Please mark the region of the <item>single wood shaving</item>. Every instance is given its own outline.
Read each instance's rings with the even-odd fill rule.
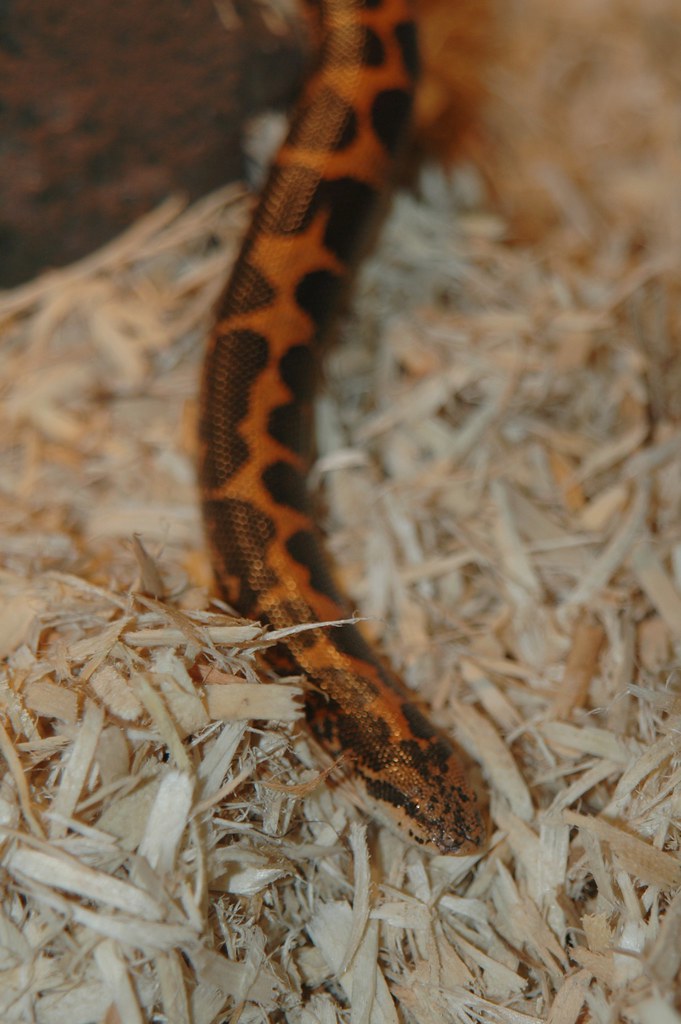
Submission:
[[[569,753],[576,752],[594,755],[600,759],[623,766],[629,763],[632,756],[641,752],[635,747],[606,730],[588,726],[580,728],[563,723],[547,721],[540,728],[541,734],[553,745]]]
[[[635,494],[630,508],[626,517],[609,544],[595,560],[580,582],[568,596],[564,603],[565,606],[582,606],[609,583],[611,577],[629,554],[632,546],[641,533],[648,509],[649,497],[649,488],[643,485]]]
[[[72,691],[53,683],[36,681],[27,685],[25,693],[25,706],[40,716],[59,719],[74,725],[78,719],[78,698]]]
[[[341,985],[351,998],[356,984],[363,998],[357,1000],[357,1020],[365,1020],[370,1024],[398,1024],[398,1017],[385,980],[377,964],[378,942],[377,922],[372,922],[368,927],[356,958],[356,965],[351,965],[339,978]],[[329,969],[335,973],[339,972],[342,962],[342,950],[347,949],[350,941],[352,925],[352,911],[345,902],[321,907],[308,926],[308,931],[315,945],[320,951]]]
[[[366,829],[362,826],[352,824],[350,834],[350,842],[354,863],[354,877],[355,895],[353,905],[353,920],[347,948],[342,959],[339,973],[343,974],[357,955],[366,927],[370,909],[369,890],[369,855],[366,843]]]
[[[102,979],[110,991],[121,1021],[128,1021],[132,1024],[143,1024],[144,1015],[127,969],[127,965],[117,944],[108,939],[96,946],[94,952],[94,958],[101,972]]]
[[[641,586],[668,627],[672,637],[676,639],[681,638],[681,596],[666,573],[658,556],[649,540],[645,537],[636,546],[631,557],[631,566]]]
[[[486,719],[471,707],[458,703],[454,708],[457,723],[465,734],[472,739],[476,756],[484,764],[486,777],[495,779],[495,788],[504,798],[522,820],[530,820],[533,814],[531,795],[510,751],[493,727]]]
[[[41,884],[116,908],[130,915],[138,915],[152,922],[159,920],[163,913],[161,905],[146,893],[133,885],[87,867],[75,859],[62,854],[55,856],[44,850],[25,848],[20,851],[14,851],[3,859],[6,871],[32,883]]]
[[[286,722],[298,721],[302,714],[302,705],[296,702],[303,692],[298,688],[271,684],[265,689],[261,685],[239,682],[228,687],[223,684],[208,684],[205,689],[208,712],[211,719],[240,720],[251,720],[256,719]]]
[[[93,760],[104,722],[103,710],[97,705],[88,701],[58,787],[51,805],[52,819],[50,823],[49,835],[52,840],[63,837],[66,833],[66,827],[61,819],[72,815],[92,767]]]
[[[576,625],[571,649],[567,659],[563,678],[553,703],[553,712],[557,718],[566,718],[573,708],[583,706],[588,692],[589,685],[597,669],[598,657],[605,638],[603,628],[583,620]]]
[[[146,858],[152,869],[163,875],[169,872],[173,867],[188,815],[191,809],[193,792],[193,780],[186,774],[172,771],[165,774],[157,790],[139,847],[140,854]]]
[[[656,849],[652,846],[599,818],[589,818],[571,811],[564,811],[564,817],[567,822],[587,830],[607,844],[629,872],[651,885],[657,885],[666,889],[678,887],[681,883],[681,865],[676,857]]]

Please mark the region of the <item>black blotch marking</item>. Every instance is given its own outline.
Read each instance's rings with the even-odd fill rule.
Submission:
[[[364,781],[368,794],[379,802],[384,802],[394,807],[404,809],[408,816],[419,821],[418,805],[407,797],[403,791],[386,780],[376,779],[365,776]]]
[[[300,308],[308,314],[314,321],[319,332],[323,330],[335,312],[342,282],[339,276],[328,270],[323,269],[308,273],[298,283],[295,290],[295,299]]]
[[[462,805],[471,804],[475,804],[475,797],[468,792],[465,788],[459,785],[451,784],[442,788],[443,801],[450,809]],[[459,812],[457,819],[462,818]]]
[[[340,747],[356,753],[362,764],[372,772],[381,772],[392,760],[392,750],[389,726],[380,718],[361,715],[348,715],[338,710],[336,727]]]
[[[415,80],[418,76],[420,72],[420,64],[416,28],[413,21],[398,23],[395,28],[395,38],[400,49],[404,66],[411,78]]]
[[[260,231],[280,236],[294,235],[305,231],[312,222],[317,213],[321,176],[319,172],[298,164],[284,165],[274,165],[263,193],[264,201],[258,208],[250,233],[251,237],[257,237]]]
[[[350,657],[373,664],[376,662],[371,648],[354,625],[349,624],[334,629],[330,634],[330,638],[336,649]]]
[[[306,692],[305,701],[306,719],[313,733],[332,755],[336,756],[341,752],[336,727],[338,708],[334,701],[330,701],[325,694],[314,690]]]
[[[341,653],[365,663],[373,669],[385,685],[402,697],[405,692],[404,686],[398,677],[386,667],[354,624],[349,624],[336,627],[329,631],[329,639],[335,648]],[[371,681],[368,675],[364,674],[360,667],[359,672],[363,679],[363,686],[374,695],[378,695],[378,690]]]
[[[238,433],[238,426],[249,410],[251,387],[268,362],[269,348],[266,338],[259,333],[246,329],[231,331],[223,335],[218,329],[217,337],[206,361],[203,381],[204,393],[203,406],[206,412],[200,423],[200,436],[205,448],[205,456],[202,468],[202,482],[210,489],[222,486],[249,458],[248,447]]]
[[[269,414],[267,428],[269,435],[291,451],[305,458],[309,457],[312,451],[313,433],[313,418],[311,400],[315,371],[315,360],[308,345],[300,345],[289,348],[281,358],[279,364],[279,373],[282,380],[292,393],[292,401],[276,407]]]
[[[353,107],[327,86],[301,113],[292,126],[287,140],[291,146],[318,152],[334,151],[339,152],[351,145],[357,136],[357,119]]]
[[[455,754],[455,749],[449,740],[441,734],[437,734],[434,742],[429,745],[428,752],[428,760],[431,765],[436,765],[442,773],[448,771],[451,759]]]
[[[318,686],[329,698],[336,702],[340,710],[339,715],[345,713],[342,709],[352,707],[352,718],[356,720],[361,716],[365,718],[369,713],[366,709],[380,693],[379,689],[371,679],[341,668],[327,667],[315,671],[314,679]],[[326,636],[332,636],[337,627],[326,630]],[[372,712],[372,721],[374,716]]]
[[[283,600],[279,602],[278,611],[278,622],[290,625],[299,625],[305,616],[301,609],[300,604]],[[305,630],[295,634],[295,646],[307,649],[311,648],[317,643],[317,638],[313,630]]]
[[[404,759],[405,763],[409,764],[423,779],[428,780],[432,770],[426,749],[416,739],[400,740],[399,747]]]
[[[410,112],[412,99],[408,91],[397,89],[383,90],[376,96],[371,109],[371,118],[373,130],[388,152],[392,154],[396,151],[402,138]]]
[[[403,693],[403,688],[397,677],[388,670],[377,657],[358,629],[353,624],[335,627],[329,634],[329,638],[338,651],[352,658],[358,659],[372,666],[381,679],[383,683],[399,693]],[[365,685],[370,686],[369,681],[365,678]],[[371,686],[372,692],[376,693],[375,687]]]
[[[325,245],[341,262],[349,263],[360,246],[363,238],[362,232],[357,229],[358,224],[366,224],[370,210],[376,199],[376,192],[368,184],[349,177],[344,177],[324,183],[323,190],[325,203],[329,211],[324,240]]]
[[[223,592],[241,614],[249,615],[257,605],[259,594],[271,588],[278,582],[276,575],[266,566],[266,550],[277,533],[272,519],[250,503],[237,499],[226,498],[218,500],[208,500],[203,503],[203,512],[209,534],[215,538],[220,538],[219,556],[221,572],[216,573],[219,587],[222,576],[238,578],[239,584],[238,594]]]
[[[312,407],[311,398],[313,387],[315,365],[313,356],[308,345],[295,345],[286,351],[280,360],[279,369],[280,376],[292,394],[292,400],[272,409],[267,420],[267,433],[297,455],[305,459],[310,457],[312,450]]]
[[[227,313],[231,316],[246,313],[267,307],[273,302],[276,295],[275,288],[260,270],[248,261],[247,254],[242,254],[236,264],[231,278],[218,304],[217,311],[218,320]]]
[[[323,553],[315,535],[310,531],[300,530],[289,537],[286,543],[287,551],[296,562],[308,571],[310,586],[317,592],[330,598],[335,602],[341,602],[341,598],[334,583]]]
[[[434,742],[430,742],[417,739],[404,740],[400,742],[400,748],[408,761],[421,777],[427,780],[436,772],[443,774],[447,772],[450,759],[453,754],[453,749],[447,740],[441,734]],[[431,727],[431,731],[436,734],[436,730]]]
[[[385,59],[385,50],[381,37],[369,27],[354,24],[337,27],[327,35],[320,57],[321,64],[329,69],[342,69],[366,67],[381,67]]]
[[[291,675],[298,672],[299,668],[285,644],[281,642],[267,649],[267,664],[280,676]]]
[[[308,399],[313,388],[315,372],[315,361],[309,345],[297,345],[288,349],[281,358],[279,362],[279,372],[282,380],[291,392],[293,397],[301,401]]]
[[[363,65],[370,67],[378,67],[382,66],[385,60],[385,49],[382,40],[374,31],[369,28],[365,28],[364,33],[364,38],[361,47]]]
[[[269,465],[262,473],[262,479],[272,500],[277,504],[286,506],[300,512],[306,512],[308,508],[308,501],[307,490],[304,477],[297,468],[284,461],[279,461]]]
[[[407,720],[414,735],[418,738],[428,740],[438,735],[438,731],[430,721],[416,705],[406,700],[402,705],[402,710],[404,715]]]
[[[312,406],[308,403],[302,404],[295,402],[275,407],[270,413],[268,419],[267,430],[270,436],[291,451],[305,458],[309,457],[312,446]]]
[[[204,440],[208,438],[201,467],[201,478],[204,485],[211,489],[221,486],[242,466],[250,459],[250,451],[245,441],[236,433],[221,443],[215,436],[222,428],[216,428],[212,422],[210,428],[204,427],[204,421],[200,423],[201,434]],[[211,410],[205,418],[214,421],[218,416],[216,411]]]

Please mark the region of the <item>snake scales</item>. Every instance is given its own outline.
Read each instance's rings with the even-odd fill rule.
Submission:
[[[396,152],[409,116],[418,61],[415,26],[409,0],[321,0],[323,42],[319,63],[298,100],[287,138],[277,155],[219,307],[204,366],[200,421],[200,482],[206,531],[218,586],[228,602],[246,616],[268,621],[274,628],[346,618],[350,610],[332,580],[305,494],[316,352],[338,308],[339,295],[362,242],[370,212],[388,184]],[[287,639],[288,658],[311,682],[305,714],[314,737],[333,757],[344,754],[372,813],[421,846],[444,853],[472,853],[484,843],[484,829],[477,796],[450,740],[435,728],[402,683],[373,652],[354,625],[303,631]]]

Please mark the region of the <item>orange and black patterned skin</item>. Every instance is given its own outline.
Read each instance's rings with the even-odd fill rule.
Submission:
[[[308,504],[306,484],[311,428],[311,404],[317,349],[338,306],[340,292],[360,246],[370,211],[386,185],[409,115],[417,66],[416,34],[409,0],[321,0],[324,38],[320,61],[296,108],[287,139],[279,151],[222,299],[205,361],[200,420],[200,476],[206,532],[218,585],[226,600],[244,615],[267,621],[275,628],[347,618],[350,610],[332,580]],[[433,726],[402,684],[382,663],[352,624],[303,631],[287,640],[288,656],[312,683],[305,710],[314,737],[333,757],[344,755],[354,778],[362,785],[370,812],[422,846],[443,853],[475,853],[485,840],[478,799],[449,740]]]

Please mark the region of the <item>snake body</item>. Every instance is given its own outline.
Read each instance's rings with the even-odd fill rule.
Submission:
[[[221,299],[204,366],[200,419],[200,483],[206,532],[218,586],[226,600],[242,614],[269,622],[274,628],[348,618],[350,610],[333,581],[308,504],[306,485],[316,352],[337,309],[340,293],[359,248],[369,213],[386,185],[410,110],[417,63],[415,27],[408,0],[321,0],[323,39],[320,60],[295,109],[286,140],[277,155],[229,281]],[[354,625],[347,625],[299,631],[285,641],[290,662],[311,680],[305,712],[314,738],[334,757],[344,755],[372,813],[418,844],[443,853],[469,853],[481,847],[484,831],[477,796],[450,740],[433,726],[401,681],[381,662]]]

